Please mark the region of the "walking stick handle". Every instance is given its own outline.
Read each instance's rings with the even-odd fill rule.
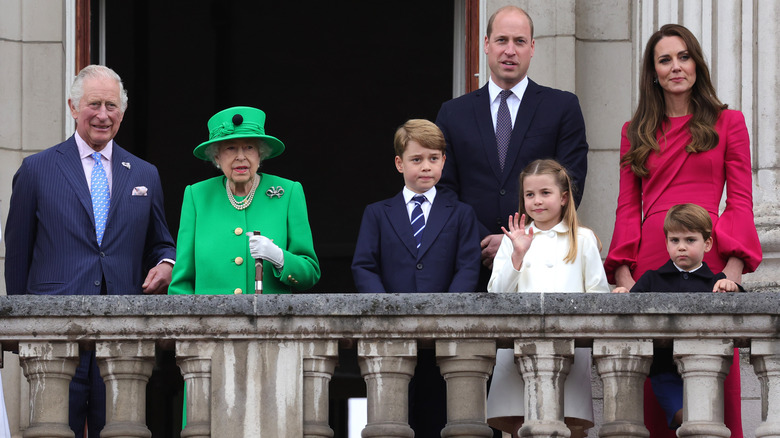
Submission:
[[[263,277],[263,266],[262,259],[255,259],[255,294],[262,294],[263,289],[262,285]],[[261,235],[260,231],[253,231],[252,234],[255,235]]]

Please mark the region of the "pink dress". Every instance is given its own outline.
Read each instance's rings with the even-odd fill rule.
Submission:
[[[730,256],[740,258],[744,263],[743,273],[753,272],[761,262],[762,252],[754,223],[752,195],[752,180],[749,139],[743,113],[724,109],[714,127],[719,135],[719,143],[713,150],[691,154],[684,151],[691,138],[687,126],[691,116],[668,118],[666,134],[659,132],[657,136],[661,154],[652,153],[646,161],[650,176],[640,179],[627,167],[620,168],[620,189],[616,214],[615,228],[605,266],[608,280],[614,284],[615,270],[621,265],[628,265],[636,281],[647,269],[657,269],[669,260],[662,226],[666,212],[671,206],[682,203],[694,203],[706,208],[713,220],[713,249],[703,258],[714,273],[721,272]],[[735,359],[725,383],[726,394],[725,407],[726,424],[731,430],[733,438],[742,438],[741,403],[738,354],[735,348]],[[645,420],[652,437],[675,437],[675,432],[667,428],[649,384],[645,388]],[[626,136],[627,122],[622,129],[621,158],[631,146]],[[726,187],[726,207],[722,214],[718,215],[724,183]]]

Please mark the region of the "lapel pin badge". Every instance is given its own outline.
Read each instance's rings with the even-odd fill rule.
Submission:
[[[131,164],[128,162],[121,162],[122,166],[126,167],[128,170],[131,169]]]

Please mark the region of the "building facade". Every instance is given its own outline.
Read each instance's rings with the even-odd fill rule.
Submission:
[[[701,41],[719,97],[732,108],[743,111],[750,135],[753,167],[753,194],[755,219],[765,258],[757,271],[744,277],[744,285],[750,290],[770,290],[777,287],[780,272],[780,195],[778,191],[780,148],[780,30],[780,2],[747,0],[524,0],[516,1],[482,0],[477,7],[481,39],[489,16],[499,7],[511,3],[525,8],[535,21],[536,52],[528,75],[540,84],[572,91],[579,97],[586,122],[590,147],[588,180],[580,209],[583,222],[594,229],[604,244],[603,257],[608,249],[613,226],[618,189],[619,131],[636,106],[639,64],[647,37],[664,23],[681,23],[693,31]],[[13,175],[24,157],[60,142],[73,133],[73,123],[66,106],[67,89],[76,71],[76,0],[5,0],[0,3],[0,221],[5,225]],[[25,391],[16,357],[7,353],[2,376],[13,426],[19,427],[18,400]],[[459,12],[466,2],[455,1],[455,27],[452,37],[456,53],[466,32],[458,27],[463,20]],[[453,55],[453,94],[461,92],[463,53]],[[488,79],[488,68],[479,42],[479,85]],[[0,259],[6,254],[0,244]]]

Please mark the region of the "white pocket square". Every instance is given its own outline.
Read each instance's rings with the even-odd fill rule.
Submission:
[[[139,186],[132,189],[132,196],[147,196],[148,189],[144,186]]]

